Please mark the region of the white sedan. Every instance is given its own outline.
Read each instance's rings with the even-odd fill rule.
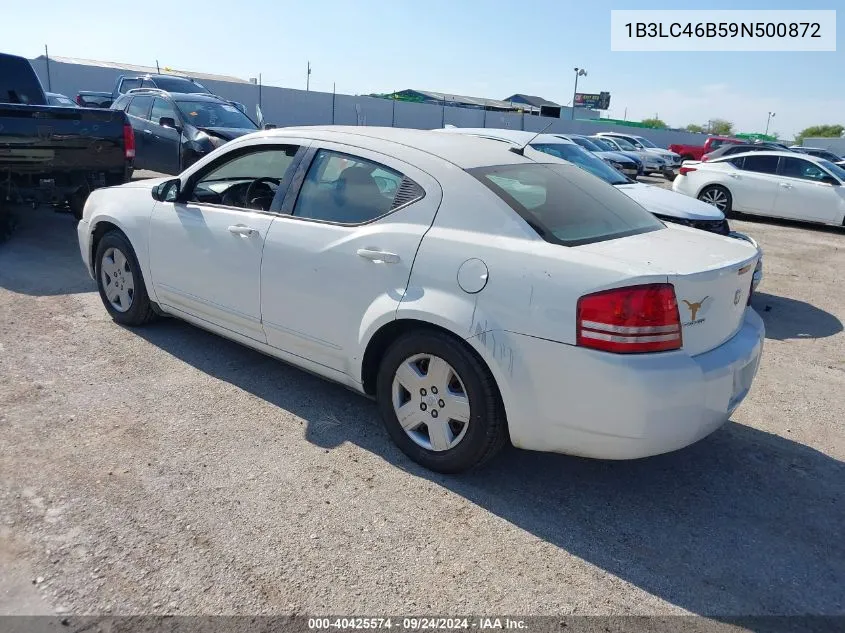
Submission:
[[[785,151],[760,151],[732,155],[706,162],[686,161],[679,171],[679,175],[673,183],[673,190],[712,204],[727,214],[737,212],[839,225],[845,222],[845,169],[822,158]]]
[[[518,447],[613,459],[637,458],[679,449],[707,435],[724,423],[750,390],[762,350],[765,327],[748,303],[758,251],[747,243],[659,221],[622,193],[579,168],[551,157],[534,161],[501,142],[433,132],[371,127],[318,127],[263,131],[237,139],[214,151],[174,179],[135,182],[92,192],[77,229],[82,257],[97,283],[106,310],[117,323],[139,327],[161,314],[172,315],[343,384],[377,400],[388,434],[410,458],[435,471],[457,472],[485,462],[509,439]]]

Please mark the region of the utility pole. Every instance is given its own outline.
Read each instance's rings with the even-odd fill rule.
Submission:
[[[159,62],[160,61],[156,60],[156,64],[157,74],[161,74],[160,71]]]
[[[771,118],[775,117],[776,113],[769,111],[768,114],[767,122],[765,131],[765,135],[768,135],[769,126],[770,124]]]
[[[50,53],[47,52],[47,46],[45,43],[44,48],[44,58],[47,62],[47,90],[53,93],[53,83],[50,79]]]
[[[587,76],[587,72],[586,69],[574,67],[575,77],[575,83],[574,87],[572,104],[571,115],[571,120],[574,120],[575,111],[576,103],[576,96],[577,92],[578,80],[579,76]]]
[[[307,64],[307,68],[306,87],[306,91],[310,91],[310,78],[311,72],[310,61],[308,61]]]

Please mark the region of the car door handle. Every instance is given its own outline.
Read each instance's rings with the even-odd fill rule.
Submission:
[[[366,259],[376,262],[381,262],[391,264],[400,262],[400,257],[396,254],[375,249],[369,249],[363,248],[357,250],[357,255]]]
[[[729,176],[730,177],[734,179],[740,179],[740,175],[738,174],[728,174]]]
[[[152,131],[148,129],[144,129],[144,133],[150,135],[152,135]]]
[[[256,229],[243,225],[233,225],[228,227],[228,231],[233,234],[238,235],[249,237],[258,232]]]
[[[789,183],[785,183],[783,182],[778,184],[782,188],[789,189],[793,188],[793,185]]]

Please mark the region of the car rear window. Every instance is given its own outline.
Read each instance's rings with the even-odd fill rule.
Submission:
[[[664,225],[651,214],[624,194],[578,167],[572,165],[535,163],[477,168],[468,171],[516,212],[546,241],[566,246],[572,246],[614,239],[662,229]]]
[[[32,105],[46,105],[44,92],[33,69],[28,60],[22,58],[0,54],[0,103]]]

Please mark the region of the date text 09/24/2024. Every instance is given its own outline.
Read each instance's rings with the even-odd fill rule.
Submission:
[[[399,618],[383,617],[320,617],[308,619],[308,630],[327,630],[394,629],[412,631],[437,630],[520,630],[526,628],[526,623],[520,619],[489,617],[470,618],[466,617],[445,618],[431,617],[403,617]]]

